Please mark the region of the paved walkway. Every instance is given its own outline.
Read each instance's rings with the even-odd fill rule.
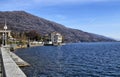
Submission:
[[[1,59],[2,61],[1,50],[0,52],[0,77],[2,77],[2,64],[1,66],[2,62]]]
[[[28,63],[24,61],[16,55],[14,53],[10,52],[9,48],[5,47],[1,47],[0,50],[0,77],[3,77],[4,71],[1,70],[3,70],[3,66],[5,71],[5,76],[8,77],[27,77],[24,73],[19,67],[16,63],[20,63],[18,64],[22,66],[25,65],[30,65]],[[5,65],[2,65],[3,64]]]
[[[7,47],[1,47],[1,53],[3,61],[5,73],[6,77],[27,77],[24,73],[18,66],[15,62],[10,55],[10,52],[9,47],[5,46]]]

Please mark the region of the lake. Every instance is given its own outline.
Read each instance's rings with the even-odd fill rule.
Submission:
[[[15,51],[16,54],[26,61],[32,65],[29,67],[20,68],[25,72],[25,74],[29,77],[120,77],[120,43],[118,42],[99,42],[97,43],[73,43],[61,46],[44,46],[34,47],[23,49],[19,49]]]

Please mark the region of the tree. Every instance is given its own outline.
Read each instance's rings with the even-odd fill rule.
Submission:
[[[27,31],[26,35],[30,40],[34,40],[38,41],[42,39],[39,33],[38,33],[34,30],[32,30],[28,32]]]

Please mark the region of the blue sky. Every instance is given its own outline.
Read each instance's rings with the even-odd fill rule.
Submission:
[[[0,11],[10,11],[19,10],[26,11],[37,16],[48,19],[52,21],[54,21],[64,25],[67,27],[78,29],[85,31],[102,35],[106,36],[120,40],[120,0],[59,0],[61,1],[53,0],[0,0]]]

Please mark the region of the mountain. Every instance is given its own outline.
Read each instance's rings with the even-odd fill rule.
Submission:
[[[116,41],[110,38],[105,37],[100,35],[90,33],[75,29],[69,28],[55,22],[44,19],[45,18],[38,17],[24,11],[4,11],[6,12],[1,11],[0,14],[0,29],[2,29],[4,25],[5,17],[7,21],[8,28],[11,29],[11,30],[17,32],[15,31],[21,32],[26,31],[35,30],[41,34],[42,35],[48,34],[52,32],[58,32],[62,34],[64,38],[65,42],[93,42],[108,41]]]

